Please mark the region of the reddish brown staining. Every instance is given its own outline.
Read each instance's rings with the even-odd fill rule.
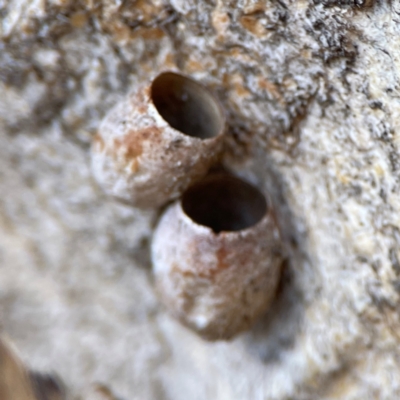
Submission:
[[[204,278],[209,278],[209,275],[202,270],[199,270],[201,269],[195,267],[195,270],[183,270],[178,267],[175,263],[172,268],[172,272],[177,273],[181,276],[192,279],[197,277]]]
[[[170,272],[171,276],[174,276],[178,281],[178,282],[183,278],[187,282],[189,282],[195,280],[199,277],[205,277],[201,275],[203,274],[199,274],[198,271],[183,269],[176,263],[171,264]]]
[[[140,114],[145,114],[147,111],[147,106],[145,104],[141,104],[137,109]]]
[[[181,269],[179,265],[175,263],[173,263],[170,268],[170,270],[171,276],[175,276],[179,277],[178,280],[182,277],[187,280],[191,280],[197,277],[203,277],[202,274],[197,271]]]
[[[125,158],[128,160],[134,159],[140,156],[143,152],[143,143],[147,141],[158,141],[157,137],[160,135],[161,129],[156,127],[150,127],[138,131],[132,130],[126,135],[122,138],[114,139],[114,145],[116,149],[123,149]]]
[[[136,157],[140,156],[142,153],[142,144],[136,139],[134,135],[131,134],[126,137],[122,139],[114,139],[114,145],[117,150],[121,149],[122,148],[126,159],[129,160]]]
[[[194,267],[193,269],[182,269],[177,263],[173,263],[170,269],[172,275],[176,275],[184,278],[187,280],[191,280],[199,278],[207,280],[211,280],[217,271],[206,268],[200,264],[193,263]]]
[[[148,108],[148,104],[150,96],[150,88],[148,87],[144,87],[146,88],[141,88],[132,100],[132,104],[133,109],[138,110],[139,114],[143,114],[147,113]]]
[[[226,248],[224,244],[225,243],[221,243],[220,247],[217,252],[216,254],[217,258],[217,270],[220,270],[225,269],[229,267],[229,263],[227,261],[227,256],[229,253]]]
[[[104,150],[105,144],[103,138],[98,134],[96,134],[93,138],[93,143],[95,150],[101,152]]]

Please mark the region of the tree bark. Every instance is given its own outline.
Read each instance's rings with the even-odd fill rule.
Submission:
[[[75,398],[85,398],[95,385],[108,388],[122,399],[238,399],[392,399],[400,397],[400,247],[399,66],[400,3],[395,0],[240,0],[236,1],[208,0],[79,0],[0,0],[0,191],[0,330],[12,337],[28,365],[37,371],[56,371]],[[271,310],[252,330],[230,342],[207,343],[171,319],[159,303],[153,289],[148,247],[157,212],[144,212],[115,202],[105,196],[93,181],[90,169],[90,142],[106,112],[127,93],[162,70],[176,68],[209,86],[217,95],[228,114],[229,132],[224,155],[225,166],[269,191],[274,204],[288,256],[277,297]]]

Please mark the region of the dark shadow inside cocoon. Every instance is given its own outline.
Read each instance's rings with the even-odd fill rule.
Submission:
[[[252,185],[240,179],[230,175],[216,175],[208,178],[201,182],[196,184],[187,190],[182,197],[182,207],[185,213],[196,223],[209,227],[216,233],[223,231],[239,231],[250,227],[258,223],[267,212],[267,203],[265,198],[261,192]]]
[[[224,125],[224,116],[217,101],[209,91],[204,87],[191,79],[175,73],[167,72],[159,75],[153,82],[151,89],[151,95],[153,103],[159,113],[168,124],[175,129],[189,136],[202,139],[206,139],[214,137],[221,133]]]

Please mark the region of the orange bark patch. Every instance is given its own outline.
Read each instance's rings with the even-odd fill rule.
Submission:
[[[164,37],[165,35],[164,31],[162,29],[158,28],[137,28],[133,33],[133,38],[140,38],[148,40],[158,40]]]
[[[88,19],[86,14],[82,12],[76,12],[70,17],[70,21],[71,25],[75,28],[81,28],[85,26],[87,22],[87,18]]]
[[[187,70],[191,72],[200,71],[204,69],[204,65],[201,63],[195,60],[189,60],[187,64],[186,65]]]
[[[249,15],[258,13],[265,12],[266,6],[263,1],[260,1],[255,3],[249,2],[250,4],[244,6],[244,7],[243,11],[245,15]]]
[[[247,30],[256,36],[261,36],[265,33],[265,29],[256,17],[250,16],[241,16],[240,21],[241,25]]]

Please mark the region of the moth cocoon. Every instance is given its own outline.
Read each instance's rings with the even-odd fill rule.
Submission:
[[[161,218],[155,231],[152,243],[152,260],[156,286],[161,300],[174,317],[208,340],[230,339],[237,334],[250,328],[257,318],[267,310],[273,299],[279,280],[282,255],[279,232],[274,219],[271,205],[260,191],[245,181],[227,174],[217,174],[209,176],[186,191],[180,200],[169,206]]]
[[[105,192],[136,207],[145,208],[158,207],[177,197],[194,182],[205,176],[211,165],[217,161],[222,147],[222,142],[225,130],[225,116],[217,100],[204,86],[185,76],[172,72],[164,72],[155,78],[152,83],[144,86],[137,91],[131,93],[108,113],[100,126],[98,133],[94,138],[92,149],[92,170],[96,179]]]

